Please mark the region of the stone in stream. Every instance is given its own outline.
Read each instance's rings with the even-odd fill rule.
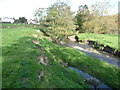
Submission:
[[[120,57],[120,50],[119,52],[118,50],[114,52],[114,55]]]
[[[95,45],[97,43],[95,41],[87,40],[89,46],[90,45]]]
[[[103,51],[105,51],[109,53],[113,53],[114,51],[112,48],[107,45],[107,46],[104,47]]]
[[[82,42],[82,40],[79,40],[79,42]]]
[[[79,40],[78,36],[75,36],[75,39],[78,43],[79,41]]]

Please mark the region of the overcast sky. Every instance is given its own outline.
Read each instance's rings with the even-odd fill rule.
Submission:
[[[0,0],[0,17],[16,17],[14,18],[22,17],[26,17],[28,19],[33,18],[34,13],[36,9],[41,8],[47,8],[57,0]],[[78,6],[86,4],[89,6],[93,3],[97,1],[101,1],[101,2],[105,0],[62,0],[60,1],[64,1],[68,2],[69,5],[71,5],[71,9],[72,11],[76,11],[78,10]],[[118,11],[118,1],[120,0],[111,0],[110,3],[112,6],[112,8],[110,8],[109,13],[112,14],[116,14]]]

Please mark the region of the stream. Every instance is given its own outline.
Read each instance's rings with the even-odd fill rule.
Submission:
[[[109,54],[104,52],[102,53],[96,50],[90,46],[85,44],[81,44],[76,42],[71,41],[63,42],[62,40],[61,44],[64,46],[70,47],[78,50],[88,55],[89,56],[93,57],[106,62],[115,66],[116,67],[120,68],[119,64],[120,62],[119,58],[118,58],[108,55]],[[86,80],[87,80],[87,81],[89,84],[89,88],[91,88],[95,90],[98,89],[107,88],[105,89],[113,90],[111,88],[106,85],[96,78],[95,78],[87,73],[86,73],[82,71],[77,69],[78,68],[70,67],[69,65],[68,69],[69,68],[76,71],[77,72]],[[93,84],[90,83],[93,82]]]
[[[88,74],[83,72],[83,71],[77,69],[72,67],[67,67],[69,68],[76,71],[86,80],[90,81],[91,80],[95,82],[96,84],[96,88],[95,85],[91,84],[89,84],[89,88],[92,88],[96,90],[98,87],[99,89],[102,88],[100,89],[105,88],[111,90],[113,90],[111,88],[107,86],[103,83],[99,81],[99,80]]]
[[[64,43],[66,42],[62,43],[62,45],[76,49],[88,55],[89,56],[93,57],[106,62],[115,66],[116,67],[120,68],[120,64],[119,66],[120,62],[120,59],[116,57],[112,56],[105,52],[102,53],[98,51],[92,47],[88,45],[84,44],[76,43],[78,42],[69,41],[68,42]]]

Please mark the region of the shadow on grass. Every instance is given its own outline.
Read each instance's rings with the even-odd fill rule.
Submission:
[[[74,88],[72,87],[81,88],[85,88],[86,86],[86,85],[83,78],[77,73],[67,68],[62,67],[59,63],[55,62],[50,53],[46,52],[44,53],[48,58],[50,62],[48,67],[43,66],[45,65],[39,64],[38,65],[37,56],[43,54],[43,52],[39,50],[36,46],[38,46],[39,45],[34,45],[34,43],[30,40],[34,40],[34,38],[30,37],[24,37],[22,38],[21,38],[17,41],[8,46],[4,46],[3,49],[3,70],[2,76],[3,74],[3,81],[2,79],[3,88]],[[38,73],[42,70],[43,70],[45,74],[45,75],[40,81],[38,78]]]
[[[3,73],[2,71],[3,81],[2,79],[3,88],[18,88],[20,87],[25,88],[25,87],[29,88],[34,87],[39,84],[38,78],[36,77],[38,74],[40,70],[40,64],[38,67],[37,62],[37,55],[41,54],[40,53],[35,46],[31,41],[31,39],[34,39],[30,37],[24,37],[22,38],[21,38],[17,41],[11,44],[12,45],[4,46],[2,47],[3,65],[2,69]],[[33,72],[34,70],[34,74]],[[36,83],[33,83],[34,82]]]
[[[109,64],[103,61],[98,60],[89,56],[88,56],[85,54],[77,50],[67,47],[63,46],[59,46],[51,42],[46,39],[43,39],[39,41],[41,42],[40,47],[41,45],[44,49],[45,48],[46,51],[52,55],[50,56],[54,56],[55,58],[63,60],[64,62],[68,62],[69,65],[73,67],[75,67],[87,73],[88,73],[93,76],[97,78],[107,85],[112,88],[117,88],[119,85],[118,81],[119,77],[118,75],[118,71],[120,71],[120,69],[117,68],[112,65]]]

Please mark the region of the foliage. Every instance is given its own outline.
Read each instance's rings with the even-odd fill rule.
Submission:
[[[99,16],[97,17],[102,16],[104,16],[108,14],[108,9],[110,6],[110,0],[108,0],[101,2],[102,1],[97,1],[93,4],[91,6],[91,14],[94,16]]]
[[[84,22],[84,29],[85,29],[87,33],[94,33],[92,32],[97,33],[99,34],[100,33],[107,33],[108,32],[107,29],[108,31],[107,22],[100,17],[100,18],[92,16],[95,17],[90,20],[91,21]],[[96,24],[96,22],[97,22],[97,23]]]
[[[107,0],[108,1],[98,2],[98,1],[91,5],[91,7],[87,8],[89,7],[86,5],[82,6],[84,5],[80,5],[79,8],[79,9],[76,16],[76,23],[78,26],[79,27],[75,30],[79,30],[79,32],[91,33],[106,34],[118,34],[118,19],[117,21],[118,15],[110,15],[112,16],[107,15],[108,13],[108,9],[110,6],[109,1]],[[90,8],[90,10],[88,9]]]
[[[83,29],[84,25],[82,24],[90,19],[90,12],[87,5],[83,5],[85,6],[81,5],[80,4],[79,9],[76,16],[75,15],[76,21],[76,23],[78,26],[77,30],[79,30],[79,32],[85,32],[85,29]]]
[[[106,16],[98,17],[92,16],[91,20],[83,23],[84,27],[82,28],[86,30],[86,33],[91,33],[106,34],[118,34],[118,23],[117,19],[118,15],[112,15],[110,16]]]
[[[34,14],[35,18],[40,22],[41,25],[43,23],[45,14],[46,14],[47,8],[39,8],[37,9],[36,9]]]
[[[77,27],[76,30],[81,30],[83,27],[83,14],[79,13],[78,12],[75,18],[76,18],[76,25],[78,25],[78,29]]]
[[[69,7],[66,3],[62,2],[57,2],[55,3],[48,8],[46,13],[48,14],[45,16],[44,17],[45,19],[43,24],[46,32],[50,34],[52,36],[57,38],[62,35],[63,36],[69,35],[68,34],[68,32],[73,31],[74,31],[75,27],[73,19],[74,19],[73,14],[73,13],[70,9],[70,5]]]
[[[13,22],[16,23],[27,23],[27,19],[24,17],[19,17],[19,19],[17,19]]]

